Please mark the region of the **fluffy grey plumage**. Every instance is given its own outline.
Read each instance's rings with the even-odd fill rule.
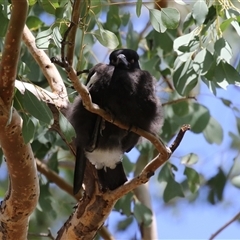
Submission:
[[[161,104],[156,95],[155,90],[155,80],[148,72],[140,69],[138,61],[139,57],[135,51],[128,49],[120,49],[112,52],[110,56],[110,61],[109,65],[100,63],[93,67],[88,75],[87,84],[93,102],[112,114],[112,116],[128,126],[136,126],[157,135],[163,120]],[[121,129],[98,116],[88,111],[84,108],[80,97],[77,97],[72,106],[69,116],[70,121],[75,129],[77,136],[75,141],[76,147],[76,163],[74,175],[74,193],[76,194],[81,187],[83,179],[86,161],[88,159],[98,170],[98,174],[100,182],[103,188],[107,188],[113,190],[120,186],[127,181],[123,168],[121,160],[124,153],[129,151],[136,145],[140,138],[137,134]]]

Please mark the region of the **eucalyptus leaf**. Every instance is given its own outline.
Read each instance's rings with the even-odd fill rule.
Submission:
[[[197,0],[193,6],[192,11],[192,15],[193,17],[196,21],[198,25],[199,25],[203,24],[208,13],[208,8],[206,2],[201,0]]]
[[[33,140],[35,131],[35,126],[30,116],[27,116],[29,115],[23,113],[21,116],[23,120],[22,132],[25,144],[26,144]]]
[[[119,44],[118,38],[117,37],[114,33],[109,31],[102,28],[98,28],[100,29],[95,30],[93,34],[102,45],[111,49],[116,49]]]
[[[198,162],[199,158],[198,155],[197,155],[193,153],[190,153],[188,154],[183,157],[182,156],[181,163],[181,164],[188,165],[192,165]]]
[[[50,39],[52,39],[52,35],[53,33],[51,28],[47,28],[49,29],[42,31],[37,34],[36,39],[36,44],[38,48],[43,49],[48,49],[48,47],[50,43]]]
[[[200,183],[200,179],[199,175],[194,169],[187,167],[186,166],[184,173],[184,175],[186,175],[189,188],[192,193],[194,193],[199,189]]]
[[[176,29],[178,27],[180,19],[180,14],[178,10],[174,8],[163,8],[161,9],[162,15],[161,13],[162,22],[166,27],[168,29]]]
[[[63,134],[65,138],[68,143],[72,142],[73,138],[76,136],[75,131],[73,127],[66,117],[60,112],[59,113],[59,123],[61,131]]]
[[[33,116],[40,121],[48,125],[51,124],[53,117],[52,113],[46,103],[45,103],[41,101],[33,94],[30,91],[26,90],[25,92],[23,101],[25,109]]]
[[[168,180],[167,184],[165,190],[164,188],[163,198],[165,202],[169,202],[171,200],[176,197],[184,197],[183,189],[182,188],[181,184],[179,184],[179,183],[175,181],[173,177],[170,177]]]
[[[144,205],[138,201],[136,201],[134,205],[134,208],[133,213],[135,217],[139,224],[144,224],[145,227],[149,226],[152,222],[152,211]]]
[[[219,145],[222,143],[223,139],[223,130],[221,126],[217,120],[211,116],[211,117],[208,124],[204,130],[203,131],[204,136],[205,138],[210,144],[215,143]]]
[[[137,0],[136,7],[136,13],[138,17],[141,15],[142,1],[143,0]]]
[[[157,32],[161,32],[162,33],[166,31],[167,29],[167,28],[164,23],[163,25],[162,18],[162,12],[156,9],[150,9],[149,12],[150,16],[150,20],[153,27]]]

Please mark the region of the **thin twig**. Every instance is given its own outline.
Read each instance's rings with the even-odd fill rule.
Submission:
[[[240,212],[238,213],[229,221],[225,224],[217,231],[209,238],[209,240],[213,240],[216,236],[226,228],[235,221],[239,219],[240,217]]]
[[[196,100],[196,98],[191,96],[187,96],[189,97],[186,97],[174,100],[167,102],[162,104],[162,106],[170,105],[181,102],[186,101],[190,99],[192,99]]]
[[[182,140],[183,137],[186,132],[186,131],[190,130],[190,125],[186,124],[187,125],[183,125],[180,130],[176,138],[175,139],[174,143],[171,145],[170,149],[172,153],[174,152],[179,145]]]
[[[79,20],[80,14],[80,8],[81,0],[74,0],[72,14],[71,23],[72,27],[70,33],[69,31],[68,40],[68,46],[66,56],[69,63],[71,66],[73,63],[73,59],[75,47],[75,42],[76,34],[78,27]]]

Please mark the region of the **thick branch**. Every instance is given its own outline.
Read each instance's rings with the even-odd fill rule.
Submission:
[[[0,68],[0,96],[5,105],[9,109],[11,108],[14,91],[14,82],[16,78],[16,74],[20,50],[20,46],[22,37],[22,32],[25,22],[27,14],[28,8],[28,2],[25,0],[20,1],[16,0],[13,0],[11,10],[12,8],[12,13],[10,19],[6,36],[5,41],[5,45],[3,50]]]
[[[22,33],[26,18],[28,9],[28,2],[23,0],[22,1],[12,0],[12,12],[5,41],[0,69],[0,142],[6,161],[10,178],[10,185],[7,193],[4,199],[1,203],[0,209],[1,213],[0,218],[0,223],[1,227],[0,234],[0,239],[14,239],[23,240],[27,239],[27,234],[29,217],[35,208],[37,204],[39,194],[39,190],[36,166],[30,144],[25,144],[22,135],[22,120],[16,111],[11,108],[14,91],[14,85],[16,74],[22,36]]]
[[[31,32],[28,28],[27,26],[24,27],[23,36],[23,40],[28,49],[36,61],[39,65],[51,88],[54,94],[58,96],[57,100],[54,98],[52,99],[59,108],[63,108],[67,107],[68,101],[66,88],[58,71],[54,64],[52,63],[51,62],[49,58],[43,50],[37,48],[35,43],[35,39]]]
[[[25,144],[22,135],[22,128],[21,130],[22,121],[16,110],[13,110],[11,121],[8,125],[7,109],[3,107],[2,102],[0,105],[0,144],[3,150],[7,165],[10,179],[10,186],[7,194],[1,205],[0,210],[1,211],[0,220],[1,224],[0,239],[5,239],[6,235],[10,239],[14,239],[23,240],[27,239],[28,222],[30,214],[33,212],[37,204],[39,193],[39,189],[36,165],[30,144]]]

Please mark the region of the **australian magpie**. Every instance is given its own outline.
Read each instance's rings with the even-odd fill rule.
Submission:
[[[149,72],[141,70],[138,62],[139,58],[138,53],[130,49],[118,49],[111,53],[109,59],[109,64],[100,63],[94,66],[90,71],[87,80],[87,86],[91,95],[92,102],[97,104],[112,115],[113,119],[117,119],[129,127],[129,131],[122,129],[111,123],[106,121],[97,115],[87,111],[84,107],[80,96],[75,99],[70,111],[69,118],[76,132],[76,137],[75,141],[76,149],[76,160],[74,176],[74,195],[80,190],[83,180],[85,167],[87,159],[96,167],[100,183],[103,189],[108,189],[113,190],[124,184],[127,180],[122,163],[123,154],[130,151],[138,142],[140,137],[136,134],[130,131],[131,126],[136,126],[157,135],[163,120],[161,104],[155,92],[155,79],[151,76]]]

